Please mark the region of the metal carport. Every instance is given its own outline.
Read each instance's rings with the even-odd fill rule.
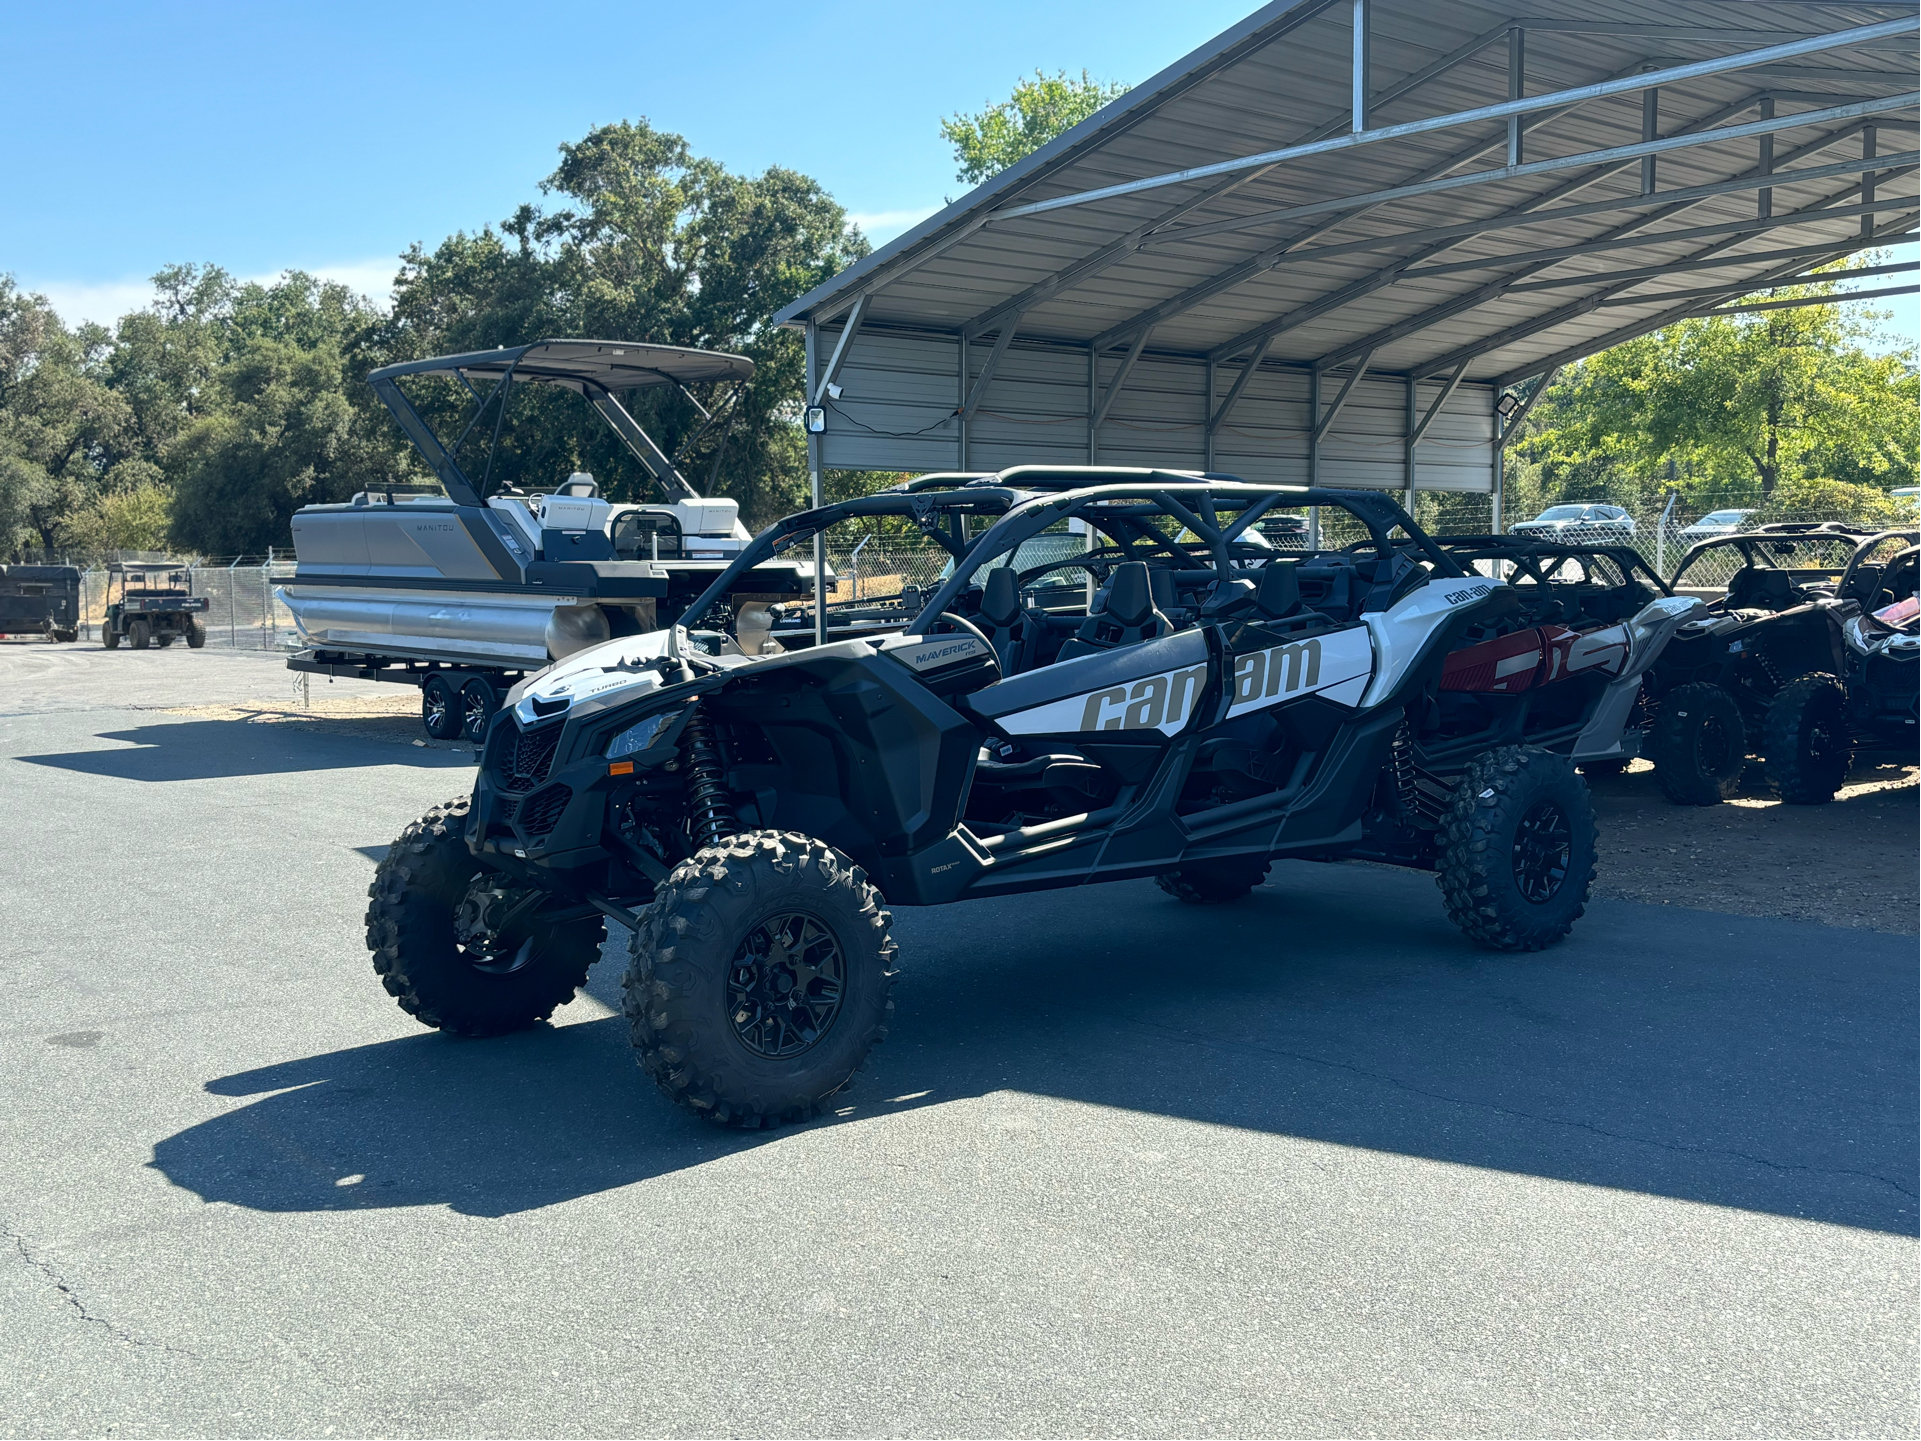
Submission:
[[[1075,128],[781,311],[775,322],[806,330],[811,467],[991,470],[1018,463],[1116,463],[1230,471],[1251,479],[1493,492],[1498,518],[1501,436],[1525,411],[1510,389],[1614,343],[1802,275],[1812,266],[1911,235],[1916,219],[1917,14],[1913,3],[1804,4],[1801,0],[1542,0],[1517,9],[1477,0],[1276,0]]]

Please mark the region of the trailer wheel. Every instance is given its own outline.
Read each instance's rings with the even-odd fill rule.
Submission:
[[[187,629],[185,635],[186,642],[189,648],[198,649],[206,646],[207,632],[205,626],[198,621],[190,618],[187,623]]]
[[[1834,676],[1814,672],[1790,682],[1774,699],[1767,714],[1764,735],[1767,776],[1786,803],[1805,805],[1829,803],[1845,781],[1852,756],[1844,690]]]
[[[470,801],[464,797],[435,808],[403,831],[380,863],[369,891],[366,938],[376,972],[401,1008],[424,1025],[473,1038],[518,1031],[550,1017],[555,1008],[571,1001],[598,955],[604,926],[598,916],[544,923],[536,910],[510,926],[490,947],[472,944],[472,912],[491,903],[512,910],[512,893],[495,901],[479,883],[490,878],[472,857],[463,837]]]
[[[499,707],[498,692],[491,681],[481,676],[472,676],[462,685],[459,693],[460,705],[460,730],[471,743],[477,746],[483,744],[488,726]]]
[[[667,1096],[722,1125],[756,1128],[809,1118],[847,1085],[888,1029],[896,952],[889,915],[865,873],[837,850],[801,834],[762,830],[730,837],[675,867],[633,933],[623,1001],[638,1061]]]
[[[1500,950],[1534,951],[1563,939],[1583,912],[1595,872],[1596,824],[1587,788],[1567,758],[1533,747],[1507,746],[1477,756],[1456,785],[1443,821],[1436,877],[1450,918],[1471,938]]]
[[[1681,805],[1715,805],[1734,795],[1746,766],[1747,736],[1738,705],[1726,691],[1712,682],[1696,682],[1675,688],[1663,700],[1648,740],[1648,753],[1656,768],[1656,778],[1668,800]]]
[[[1189,904],[1212,905],[1240,899],[1265,880],[1270,866],[1268,861],[1233,858],[1212,862],[1203,862],[1183,867],[1156,877],[1156,884],[1165,893]]]
[[[422,688],[422,721],[427,734],[434,739],[444,741],[453,740],[463,732],[460,693],[445,675],[437,673],[428,677]]]
[[[152,639],[151,624],[143,618],[137,618],[130,623],[128,630],[131,648],[137,650],[149,649]]]

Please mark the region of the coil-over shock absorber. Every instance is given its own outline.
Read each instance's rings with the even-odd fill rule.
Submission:
[[[1411,822],[1418,821],[1420,814],[1411,733],[1407,723],[1404,719],[1397,729],[1392,744],[1391,759],[1397,801],[1404,818]]]
[[[723,781],[723,766],[711,724],[700,703],[696,702],[682,732],[688,770],[689,826],[696,850],[711,847],[740,830],[738,818],[729,801]]]

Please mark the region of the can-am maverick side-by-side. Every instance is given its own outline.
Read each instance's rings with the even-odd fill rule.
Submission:
[[[667,1094],[719,1121],[749,1127],[808,1115],[848,1082],[886,1028],[896,961],[886,903],[924,905],[1107,880],[1154,878],[1181,901],[1212,903],[1246,895],[1275,859],[1363,857],[1435,871],[1448,914],[1469,936],[1494,947],[1531,950],[1562,939],[1583,910],[1594,871],[1595,826],[1585,785],[1567,757],[1542,747],[1578,733],[1645,638],[1633,623],[1598,647],[1552,636],[1531,655],[1535,685],[1513,685],[1526,644],[1442,683],[1453,652],[1522,632],[1542,639],[1505,582],[1469,574],[1384,496],[1147,471],[1084,471],[1074,489],[1024,489],[1020,469],[989,480],[883,493],[793,516],[764,531],[671,629],[584,650],[520,686],[490,730],[473,793],[409,825],[377,868],[367,938],[387,990],[422,1023],[473,1035],[522,1028],[571,998],[596,955],[603,913],[634,928],[624,1001],[640,1062]],[[951,552],[953,573],[913,611],[865,602],[827,608],[807,636],[776,637],[727,600],[742,576],[840,521],[886,519],[910,523]],[[1282,554],[1246,535],[1269,512],[1315,504],[1346,510],[1372,543],[1351,551]],[[1097,588],[1040,585],[1058,557],[1023,572],[1010,563],[1034,537],[1083,526],[1101,541],[1072,562]]]
[[[1841,659],[1838,670],[1807,672],[1785,685],[1770,704],[1763,724],[1768,779],[1785,801],[1801,804],[1825,804],[1839,791],[1855,756],[1885,756],[1912,765],[1917,750],[1917,673],[1921,671],[1921,612],[1916,599],[1917,531],[1882,532],[1859,540],[1833,589],[1834,603],[1821,610],[1834,633],[1830,643]]]
[[[1733,550],[1740,563],[1702,617],[1681,627],[1647,677],[1644,700],[1652,714],[1646,750],[1664,794],[1678,804],[1713,805],[1735,794],[1751,754],[1763,754],[1778,789],[1793,759],[1779,735],[1770,741],[1769,714],[1783,695],[1810,675],[1836,676],[1844,669],[1836,587],[1865,532],[1842,523],[1780,523],[1705,541],[1690,548],[1677,570],[1673,589],[1684,594]],[[1812,735],[1820,756],[1802,755],[1824,774],[1835,771],[1837,743]],[[1789,777],[1783,795],[1797,800],[1806,789]],[[1839,774],[1845,774],[1847,759],[1839,756]]]
[[[1551,747],[1569,756],[1588,775],[1617,775],[1643,752],[1650,713],[1642,698],[1644,676],[1655,665],[1677,630],[1705,614],[1705,604],[1693,597],[1677,597],[1634,549],[1628,545],[1571,541],[1537,531],[1524,534],[1435,536],[1433,541],[1471,573],[1505,579],[1528,625],[1540,628],[1535,645],[1543,659],[1560,651],[1600,657],[1621,646],[1626,659],[1610,674],[1606,689],[1579,732],[1561,734]],[[1523,642],[1505,639],[1486,643],[1505,653],[1498,665],[1510,686],[1530,687],[1553,678],[1553,669],[1527,665],[1534,652]],[[1443,690],[1477,670],[1479,650],[1455,651],[1443,671]],[[1573,692],[1559,695],[1569,707],[1580,704]]]
[[[424,727],[434,738],[480,741],[507,688],[526,674],[606,638],[646,633],[670,621],[726,568],[749,541],[734,500],[703,498],[618,399],[623,392],[672,384],[698,407],[689,385],[748,381],[754,366],[745,356],[619,341],[547,340],[526,345],[396,364],[373,372],[368,380],[437,479],[445,495],[364,491],[345,503],[306,506],[292,516],[297,573],[280,591],[305,645],[288,663],[295,670],[420,686]],[[664,504],[610,503],[590,473],[553,474],[546,490],[523,491],[497,472],[496,460],[513,395],[531,385],[580,395],[664,493]],[[401,387],[435,378],[457,380],[472,400],[463,430],[442,437]],[[770,605],[807,589],[801,566],[784,559],[742,575],[735,598]],[[700,407],[710,425],[720,417]]]

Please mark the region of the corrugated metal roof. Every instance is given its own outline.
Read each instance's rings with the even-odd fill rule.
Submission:
[[[1269,360],[1329,366],[1371,351],[1374,373],[1429,376],[1466,362],[1468,380],[1506,383],[1658,320],[1701,309],[1712,297],[1662,300],[1663,292],[1723,286],[1732,294],[1795,263],[1783,250],[1839,255],[1863,245],[1860,171],[1864,125],[1894,163],[1875,177],[1873,232],[1899,236],[1915,223],[1914,106],[1793,125],[1771,136],[1777,169],[1826,172],[1774,184],[1772,216],[1831,206],[1845,214],[1759,230],[1757,189],[1692,194],[1756,172],[1763,142],[1755,136],[1675,149],[1657,157],[1654,201],[1644,200],[1641,161],[1581,164],[1292,218],[1273,213],[1504,166],[1508,121],[1488,120],[1005,219],[1011,208],[1286,147],[1349,130],[1354,0],[1278,0],[791,306],[778,323],[829,322],[865,295],[864,326],[985,337],[996,334],[1010,302],[1021,302],[1019,336],[1123,351],[1150,322],[1146,354],[1232,360],[1272,333]],[[1808,4],[1795,0],[1529,0],[1518,10],[1474,0],[1370,0],[1369,129],[1485,107],[1508,99],[1510,27],[1523,29],[1528,97],[1914,16],[1913,4]],[[1912,27],[1903,33],[1665,86],[1658,91],[1658,136],[1829,112],[1915,91],[1917,51]],[[1643,141],[1643,91],[1524,117],[1524,162],[1562,159]],[[1564,212],[1518,225],[1500,223],[1542,206]],[[1406,82],[1464,49],[1465,55],[1411,88]],[[1620,248],[1547,255],[1616,239]]]

